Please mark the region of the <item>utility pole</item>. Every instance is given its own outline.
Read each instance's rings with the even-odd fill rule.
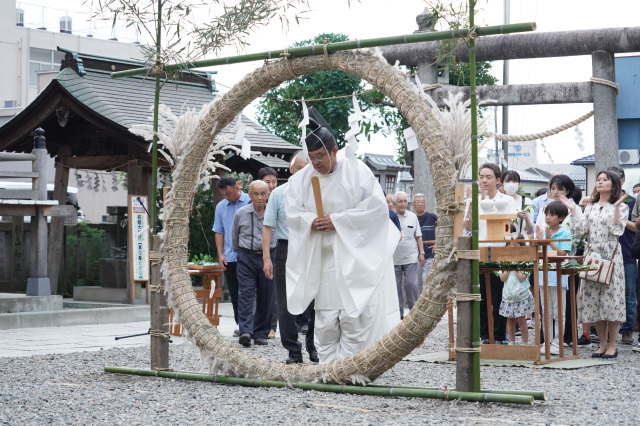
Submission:
[[[502,134],[509,134],[509,108],[506,104],[502,108]],[[503,85],[506,86],[509,84],[509,60],[503,60]],[[502,141],[502,147],[504,158],[507,163],[506,167],[500,164],[501,168],[503,172],[508,168],[508,157],[509,141]],[[504,0],[504,24],[510,24],[510,0]]]

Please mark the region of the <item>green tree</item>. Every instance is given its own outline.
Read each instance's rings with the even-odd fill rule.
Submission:
[[[212,229],[214,221],[215,203],[212,190],[208,184],[201,184],[198,188],[194,196],[193,207],[189,221],[189,240],[188,244],[189,258],[191,259],[194,255],[207,254],[214,258],[217,258],[217,251],[215,245],[214,233]]]
[[[341,148],[345,143],[344,136],[349,129],[348,116],[354,111],[350,95],[367,91],[371,86],[356,76],[340,71],[328,70],[301,76],[267,92],[259,102],[256,118],[259,123],[278,136],[292,143],[299,145],[301,130],[297,127],[303,115],[300,102],[291,102],[303,98],[308,101],[306,105],[315,107],[334,129],[337,142]],[[371,119],[363,120],[362,132],[368,138],[374,133],[388,129],[385,118],[382,101],[384,97],[378,90],[372,90],[359,96],[360,108]],[[290,47],[298,47],[317,44],[321,44],[326,40],[333,42],[349,41],[349,37],[343,34],[325,33],[317,36],[313,39],[295,43]],[[313,99],[326,99],[321,101],[313,101]]]

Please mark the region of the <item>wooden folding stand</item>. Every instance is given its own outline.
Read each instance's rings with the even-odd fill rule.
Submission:
[[[528,261],[533,262],[533,268],[529,269],[533,274],[534,288],[535,320],[535,345],[494,345],[493,324],[490,279],[490,274],[498,270],[505,270],[505,268],[481,268],[480,273],[485,275],[487,314],[489,337],[489,344],[481,345],[480,358],[485,359],[514,360],[523,360],[534,361],[534,364],[542,364],[578,358],[577,345],[574,344],[573,355],[565,356],[563,345],[560,345],[559,357],[552,359],[550,355],[550,338],[545,339],[545,359],[541,359],[540,348],[540,320],[538,307],[540,306],[538,274],[539,270],[538,260],[542,259],[543,283],[543,297],[545,329],[548,337],[551,330],[549,314],[548,286],[548,263],[550,259],[556,263],[558,272],[558,292],[560,301],[561,290],[561,274],[570,274],[570,289],[572,308],[572,331],[573,341],[577,342],[575,298],[574,269],[562,270],[561,265],[562,261],[573,257],[549,257],[547,251],[548,244],[552,241],[558,242],[563,240],[539,239],[541,240],[525,240],[530,246],[513,247],[509,246],[499,247],[480,247],[480,262],[495,261]],[[453,312],[450,304],[449,309],[449,348],[455,347],[455,336],[453,332]],[[562,304],[558,305],[559,330],[564,330]],[[509,240],[489,240],[481,242],[486,243],[506,242]],[[456,356],[455,352],[449,351],[449,359],[453,360]]]
[[[220,284],[220,279],[224,270],[222,266],[216,265],[197,265],[189,264],[189,275],[203,275],[203,289],[194,290],[197,299],[202,299],[202,311],[216,328],[219,324],[219,315],[218,311],[219,305],[219,301],[222,296],[222,290]],[[182,325],[178,323],[174,323],[173,316],[173,309],[170,310],[170,334],[176,336],[182,336]],[[214,283],[213,290],[211,284]]]

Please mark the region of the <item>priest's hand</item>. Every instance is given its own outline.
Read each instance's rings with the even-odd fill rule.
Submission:
[[[322,232],[335,231],[335,228],[333,224],[329,215],[327,215],[321,218],[316,218],[312,223],[312,229]]]

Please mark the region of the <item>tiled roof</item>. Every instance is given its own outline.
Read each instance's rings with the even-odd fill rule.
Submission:
[[[575,182],[584,182],[586,179],[586,171],[584,167],[578,166],[574,166],[567,174],[567,176],[573,180]]]
[[[588,165],[595,164],[595,153],[591,155],[587,156],[577,159],[570,163],[570,164],[575,165]]]
[[[86,69],[86,75],[80,76],[72,68],[65,68],[58,75],[55,80],[73,97],[83,104],[110,121],[127,129],[136,124],[147,123],[154,97],[155,85],[154,80],[142,77],[129,77],[112,79],[109,72],[97,70]],[[173,112],[177,114],[184,108],[195,108],[199,109],[213,100],[213,96],[210,90],[205,86],[192,83],[182,82],[177,86],[167,83],[160,93],[160,103],[170,107]]]
[[[281,169],[288,170],[290,164],[285,160],[274,155],[274,156],[268,154],[266,155],[258,154],[254,154],[250,156],[250,160],[254,160],[260,162],[264,166],[273,168],[277,170]],[[224,161],[227,163],[239,161],[246,161],[237,154],[233,154]]]
[[[403,165],[394,160],[393,155],[386,155],[365,153],[364,156],[363,161],[370,166],[376,170],[403,171],[410,170],[410,166]]]
[[[105,64],[98,64],[96,57],[86,56],[84,63],[84,72],[80,75],[70,67],[64,68],[39,96],[19,114],[0,128],[1,149],[24,151],[28,152],[33,147],[32,136],[20,136],[20,141],[8,142],[3,140],[3,136],[15,131],[25,119],[41,114],[40,110],[51,100],[63,97],[73,111],[87,109],[93,113],[93,122],[104,120],[99,126],[127,133],[134,124],[148,123],[154,99],[155,84],[154,80],[143,76],[112,79],[108,70],[95,69]],[[180,81],[177,85],[171,82],[166,83],[160,93],[160,103],[170,107],[175,114],[186,108],[195,108],[199,110],[214,99],[209,82],[203,78],[195,81]],[[241,120],[250,128],[245,137],[252,142],[252,149],[264,153],[291,154],[300,148],[270,133],[244,115]],[[228,133],[235,132],[231,125],[222,131]],[[80,147],[73,155],[84,155]],[[130,141],[136,141],[139,137],[132,135]],[[140,147],[147,144],[140,138]],[[96,68],[88,67],[94,60]],[[50,153],[55,155],[56,150],[55,145]],[[123,61],[130,66],[134,61]]]
[[[242,122],[247,125],[248,129],[244,137],[251,142],[252,150],[275,153],[290,154],[301,149],[301,147],[293,144],[271,133],[261,126],[253,121],[243,114],[242,117]],[[235,133],[235,126],[233,122],[220,133],[226,134]],[[240,145],[232,144],[239,148],[240,148]],[[288,169],[288,162],[286,166]]]

